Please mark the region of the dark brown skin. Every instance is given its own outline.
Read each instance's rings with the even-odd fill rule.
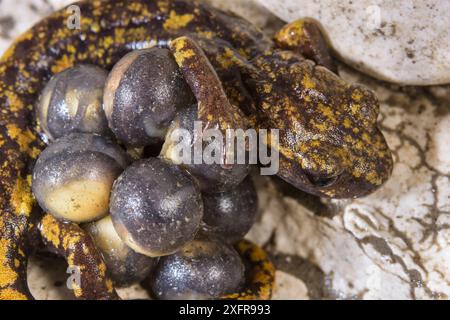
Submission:
[[[241,110],[230,102],[222,86],[220,79],[201,48],[192,38],[186,37],[179,37],[170,42],[170,48],[174,55],[176,61],[179,66],[184,77],[191,89],[198,102],[198,120],[204,123],[205,129],[210,128],[216,128],[222,130],[224,134],[227,128],[237,129],[245,129],[248,127],[245,116]]]
[[[359,85],[348,85],[335,74],[309,60],[302,60],[296,53],[289,51],[278,51],[273,53],[264,54],[254,59],[255,69],[246,75],[251,92],[258,97],[261,104],[258,125],[263,128],[279,128],[280,140],[278,148],[280,156],[279,176],[296,187],[312,194],[336,198],[352,198],[367,195],[382,185],[389,178],[392,168],[392,156],[383,136],[377,127],[378,101],[372,92]],[[274,77],[267,78],[257,70],[263,68]]]
[[[65,10],[54,13],[17,39],[0,60],[0,121],[0,157],[2,167],[0,176],[0,299],[30,299],[25,276],[28,239],[34,218],[33,207],[34,203],[29,186],[30,165],[44,146],[38,138],[38,129],[32,126],[33,109],[42,88],[52,75],[78,63],[91,63],[109,70],[124,54],[134,49],[148,46],[151,41],[164,45],[175,38],[186,36],[194,40],[206,55],[221,81],[230,103],[240,108],[257,128],[282,128],[281,153],[281,176],[299,188],[318,195],[337,197],[351,197],[364,195],[378,188],[388,177],[392,169],[392,158],[384,139],[376,126],[378,103],[370,91],[360,88],[356,90],[329,71],[306,60],[298,53],[277,49],[276,44],[243,19],[194,2],[162,0],[158,1],[142,0],[99,0],[78,2],[81,12],[81,30],[70,30],[66,23],[70,13]],[[212,115],[214,120],[227,116],[229,109]],[[291,129],[296,139],[288,139],[287,129]],[[270,298],[270,293],[260,298]],[[268,276],[264,281],[274,280]],[[307,137],[301,141],[296,141],[301,137]],[[247,294],[236,294],[245,298]]]
[[[106,266],[101,255],[90,236],[85,233],[79,226],[73,223],[59,221],[49,214],[45,214],[39,225],[39,229],[44,243],[51,251],[65,258],[69,267],[74,272],[79,271],[79,285],[73,282],[73,292],[76,298],[86,300],[114,300],[119,298],[114,290],[112,281],[106,273]]]

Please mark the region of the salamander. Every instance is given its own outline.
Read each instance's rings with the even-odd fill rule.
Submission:
[[[279,176],[299,189],[320,196],[339,198],[349,198],[363,196],[377,189],[387,180],[392,170],[392,156],[384,138],[377,126],[378,101],[371,91],[359,85],[347,83],[336,74],[336,68],[318,27],[306,19],[287,24],[271,39],[243,18],[216,9],[206,4],[181,0],[95,0],[75,3],[80,9],[80,29],[69,28],[67,23],[73,13],[64,9],[51,14],[19,37],[0,59],[0,166],[0,299],[32,299],[26,280],[27,258],[34,248],[30,235],[43,215],[36,209],[30,189],[30,167],[45,145],[34,122],[34,108],[41,90],[51,76],[78,63],[90,63],[109,69],[127,52],[156,45],[170,47],[182,69],[191,77],[203,69],[195,64],[200,60],[190,56],[186,46],[194,45],[203,51],[219,78],[229,103],[248,119],[248,123],[255,128],[279,129],[280,139],[278,144],[265,142],[279,152]],[[206,119],[229,119],[228,108],[205,108],[203,115]],[[258,291],[235,295],[241,298],[258,296]],[[208,101],[208,91],[199,90],[203,97]],[[260,278],[272,281],[271,275]]]

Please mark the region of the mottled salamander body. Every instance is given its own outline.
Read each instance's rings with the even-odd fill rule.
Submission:
[[[65,10],[54,13],[17,39],[0,61],[0,176],[0,299],[23,299],[32,298],[26,283],[26,262],[29,251],[29,236],[40,219],[40,213],[34,209],[34,202],[30,190],[30,167],[44,146],[33,124],[33,108],[43,87],[52,75],[79,63],[91,63],[110,69],[126,52],[156,44],[168,45],[170,41],[183,35],[196,41],[206,54],[221,80],[231,104],[239,107],[253,122],[254,127],[280,128],[280,176],[296,186],[314,194],[337,197],[350,197],[364,195],[381,185],[389,176],[392,166],[391,156],[382,136],[376,126],[377,102],[372,93],[360,87],[347,85],[334,74],[291,51],[277,49],[277,45],[245,20],[204,5],[188,1],[114,0],[98,1],[78,2],[81,14],[80,29],[70,29],[66,24],[72,13]],[[261,296],[267,297],[271,294],[264,285],[273,279],[273,266],[263,263],[253,291],[248,293],[248,297]],[[51,229],[42,225],[40,230],[46,230],[46,239],[59,238],[64,231],[54,222]],[[92,295],[79,291],[78,296],[82,298],[108,298],[104,294]],[[279,42],[291,43],[280,30]],[[249,246],[244,245],[247,254]]]

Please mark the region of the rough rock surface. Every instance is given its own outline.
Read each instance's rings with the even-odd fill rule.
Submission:
[[[342,59],[356,68],[380,79],[402,84],[419,85],[441,84],[450,82],[450,2],[443,0],[410,1],[406,0],[395,1],[385,0],[337,1],[333,0],[257,0],[262,4],[269,8],[285,21],[292,21],[304,17],[310,17],[320,22],[328,37],[330,44]]]
[[[366,198],[349,201],[323,200],[294,190],[279,180],[257,177],[261,211],[258,222],[247,237],[266,247],[277,266],[277,283],[274,299],[394,299],[448,299],[450,295],[450,142],[450,87],[440,86],[425,88],[404,87],[386,84],[340,66],[341,75],[350,81],[358,81],[366,84],[376,92],[381,102],[380,123],[395,156],[395,165],[392,178],[380,190]],[[41,299],[71,298],[65,286],[66,278],[64,261],[38,257],[31,259],[29,283],[34,294]],[[7,0],[0,0],[0,20],[15,21],[13,25],[0,23],[0,54],[15,35],[28,27],[38,17],[53,9],[44,2],[29,14],[8,9]],[[213,0],[223,8],[231,8],[253,21],[270,33],[280,26],[281,22],[253,2],[234,0]],[[148,297],[141,287],[134,287],[118,290],[123,298],[133,297],[142,298]],[[23,6],[33,3],[36,7],[38,0],[13,0]],[[68,0],[54,0],[47,2],[60,5]]]

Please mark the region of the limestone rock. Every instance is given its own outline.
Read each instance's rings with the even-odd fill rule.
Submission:
[[[399,84],[418,85],[445,84],[450,82],[450,2],[443,0],[410,1],[404,0],[397,1],[381,0],[344,1],[324,0],[257,0],[286,21],[291,21],[304,17],[310,17],[320,22],[328,38],[330,44],[340,58],[350,65],[374,77]]]

